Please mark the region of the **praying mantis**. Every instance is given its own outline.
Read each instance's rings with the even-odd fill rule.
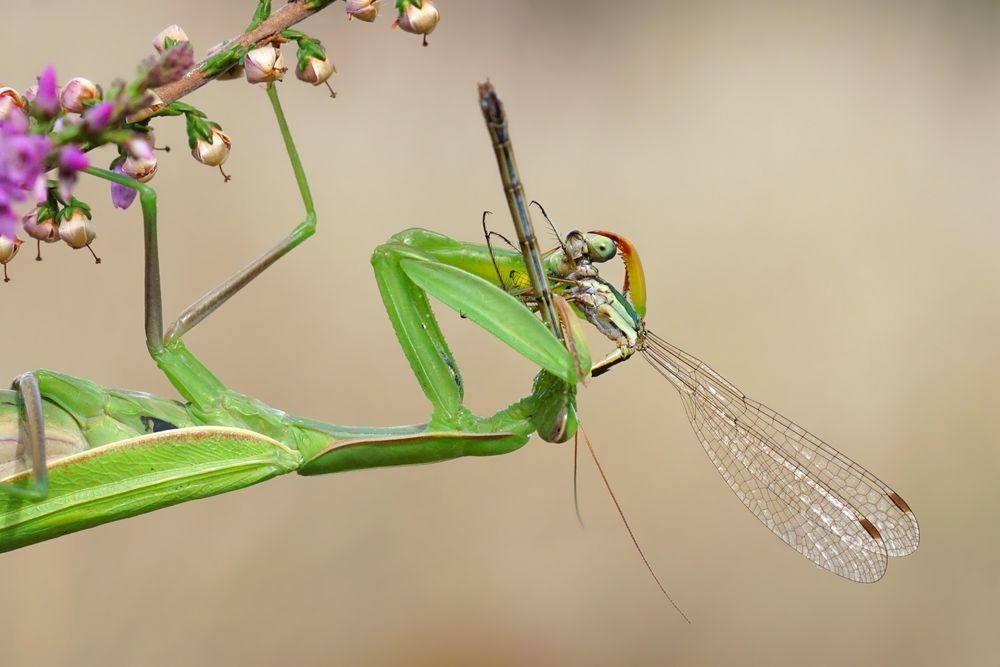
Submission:
[[[371,263],[394,332],[433,411],[426,425],[350,428],[291,415],[228,388],[184,345],[184,335],[274,263],[315,233],[317,220],[307,180],[274,86],[266,87],[305,208],[305,218],[273,248],[196,301],[164,330],[158,257],[156,195],[152,189],[120,175],[92,167],[86,173],[138,190],[143,216],[145,263],[145,333],[150,355],[183,398],[183,403],[138,392],[106,389],[85,380],[41,369],[18,376],[11,391],[0,392],[0,551],[7,551],[144,512],[249,486],[291,471],[306,475],[506,454],[523,446],[534,433],[553,443],[569,439],[577,432],[576,390],[587,376],[598,377],[639,352],[680,392],[690,419],[710,458],[745,505],[780,538],[818,565],[853,581],[872,582],[883,576],[888,556],[903,556],[916,549],[920,533],[914,515],[902,498],[870,473],[789,420],[750,399],[706,365],[648,331],[645,325],[645,283],[637,250],[625,237],[609,232],[570,232],[553,252],[541,253],[516,168],[504,110],[490,84],[480,85],[480,104],[492,139],[521,251],[481,244],[463,243],[421,228],[402,231],[374,251]],[[429,294],[540,367],[529,394],[490,416],[478,416],[463,405],[463,378],[431,310]],[[582,331],[582,318],[615,343],[612,353],[592,365]],[[626,260],[626,283],[620,291],[602,278],[596,266],[617,256]],[[514,285],[516,276],[527,276],[530,287]]]

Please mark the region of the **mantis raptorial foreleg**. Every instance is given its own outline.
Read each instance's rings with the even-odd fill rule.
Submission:
[[[203,320],[275,262],[314,234],[316,227],[316,215],[308,183],[282,109],[274,84],[269,84],[267,90],[284,142],[305,208],[306,216],[288,235],[268,251],[222,282],[186,308],[164,333],[157,233],[156,194],[152,189],[137,182],[105,170],[90,168],[87,173],[136,189],[139,193],[143,213],[145,248],[145,322],[147,345],[150,353],[184,397],[201,408],[211,410],[225,391],[225,387],[182,343],[183,335]]]
[[[589,371],[589,360],[576,359],[518,300],[467,269],[473,263],[468,246],[433,232],[414,228],[400,233],[374,251],[372,262],[383,299],[401,345],[422,388],[434,407],[432,422],[451,428],[460,428],[468,412],[462,405],[463,386],[460,374],[427,300],[427,292],[485,329],[558,380],[554,386],[563,386],[566,393],[558,404],[567,409],[566,414],[553,416],[553,423],[537,424],[542,438],[559,440],[572,434],[576,427],[567,428],[566,419],[576,419],[570,414],[574,388],[581,375]]]

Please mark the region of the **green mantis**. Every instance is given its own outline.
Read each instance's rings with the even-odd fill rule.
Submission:
[[[502,107],[488,84],[480,88],[481,105],[496,152],[522,252],[456,241],[423,229],[402,231],[374,251],[371,262],[392,327],[433,412],[427,424],[386,428],[337,426],[287,414],[227,388],[184,346],[183,335],[316,230],[316,217],[306,178],[273,86],[267,88],[305,207],[305,219],[274,248],[198,300],[164,331],[160,295],[155,192],[110,172],[91,168],[88,173],[138,189],[142,206],[145,241],[145,330],[150,354],[185,400],[184,404],[135,392],[107,390],[87,381],[47,371],[23,374],[0,402],[0,550],[8,550],[147,511],[248,486],[291,471],[306,475],[509,453],[524,445],[534,432],[549,441],[563,442],[577,432],[576,388],[588,375],[599,376],[639,352],[679,391],[697,435],[717,468],[745,505],[781,539],[820,566],[854,581],[873,582],[884,574],[888,556],[903,556],[914,550],[920,537],[915,517],[901,497],[860,466],[783,416],[752,400],[708,366],[650,332],[645,326],[645,283],[637,250],[623,236],[608,232],[571,232],[552,253],[540,253],[514,160]],[[460,313],[541,368],[528,395],[490,416],[477,416],[464,406],[462,376],[434,316],[428,294]],[[578,320],[585,319],[616,344],[613,352],[592,366]],[[626,262],[626,282],[620,291],[602,278],[596,266],[618,255]],[[532,289],[508,290],[511,275],[528,275]]]
[[[306,475],[506,453],[523,446],[534,431],[553,440],[573,433],[575,388],[590,362],[571,354],[521,302],[485,279],[495,270],[485,246],[462,244],[425,230],[403,231],[375,250],[371,261],[391,322],[420,385],[432,406],[432,415],[425,425],[382,428],[336,426],[290,415],[227,388],[184,346],[183,335],[277,260],[315,233],[316,217],[306,178],[273,85],[268,91],[304,203],[306,217],[274,248],[198,300],[163,330],[157,243],[156,195],[151,189],[110,172],[90,167],[89,174],[138,189],[142,207],[145,243],[145,326],[148,351],[184,399],[183,403],[129,391],[107,390],[91,382],[48,371],[29,372],[14,380],[14,391],[0,393],[3,453],[0,462],[0,550],[6,551],[75,531],[181,502],[237,489],[292,471]],[[543,369],[528,396],[488,417],[475,416],[464,406],[461,374],[430,308],[427,293],[458,310]],[[524,272],[524,265],[515,252],[499,251],[498,266]]]

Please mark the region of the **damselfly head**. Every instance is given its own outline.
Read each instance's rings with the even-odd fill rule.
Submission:
[[[598,271],[592,264],[605,262],[617,255],[617,247],[613,240],[608,237],[574,230],[570,232],[560,244],[560,248],[555,251],[555,258],[553,270],[556,275],[572,280],[582,277],[592,277],[597,275]]]
[[[580,266],[572,278],[574,282],[564,293],[590,323],[616,344],[616,350],[593,365],[592,376],[597,376],[630,357],[643,346],[645,331],[644,317],[646,309],[644,272],[635,246],[622,236],[609,232],[600,231],[584,234],[575,231],[567,237],[566,248],[574,248],[573,243],[586,243],[586,248],[581,250]],[[592,262],[604,262],[619,254],[623,258],[626,271],[623,287],[620,291],[599,276]]]
[[[613,239],[601,233],[589,233],[585,235],[588,248],[588,253],[591,261],[599,263],[608,261],[616,256],[617,252],[617,245]]]
[[[629,240],[622,236],[610,232],[596,231],[590,234],[609,239],[617,248],[625,264],[626,271],[625,280],[621,291],[629,300],[640,320],[645,317],[646,309],[646,288],[643,267],[636,248]]]

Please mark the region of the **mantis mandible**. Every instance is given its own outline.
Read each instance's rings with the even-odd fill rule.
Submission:
[[[578,425],[575,402],[576,386],[588,375],[598,376],[639,352],[679,390],[692,423],[710,458],[745,505],[780,538],[818,565],[849,579],[869,583],[883,576],[888,556],[903,556],[915,550],[920,536],[915,517],[901,497],[864,469],[794,423],[750,399],[706,365],[645,329],[645,284],[637,250],[622,236],[607,232],[571,232],[554,252],[540,253],[516,168],[502,107],[488,83],[480,88],[480,102],[494,145],[522,252],[462,242],[420,228],[403,231],[375,250],[371,263],[396,336],[433,411],[427,425],[392,427],[345,427],[290,415],[227,388],[184,345],[182,336],[267,268],[314,233],[316,216],[305,175],[272,83],[267,89],[306,210],[305,219],[272,249],[192,304],[164,332],[160,294],[155,193],[149,187],[95,167],[87,173],[137,189],[142,207],[145,244],[145,330],[149,353],[184,399],[183,403],[136,392],[104,389],[91,382],[48,371],[27,372],[15,379],[14,390],[0,394],[0,442],[8,451],[0,450],[0,552],[181,502],[242,488],[291,471],[306,475],[508,453],[522,447],[535,432],[547,441],[562,442],[575,435]],[[529,395],[488,417],[476,416],[464,406],[462,377],[430,307],[429,294],[483,328],[540,368]],[[592,367],[579,324],[580,316],[617,344],[614,351]],[[596,265],[618,255],[626,261],[626,283],[620,291],[600,277]],[[527,274],[532,288],[508,291],[504,277]]]

